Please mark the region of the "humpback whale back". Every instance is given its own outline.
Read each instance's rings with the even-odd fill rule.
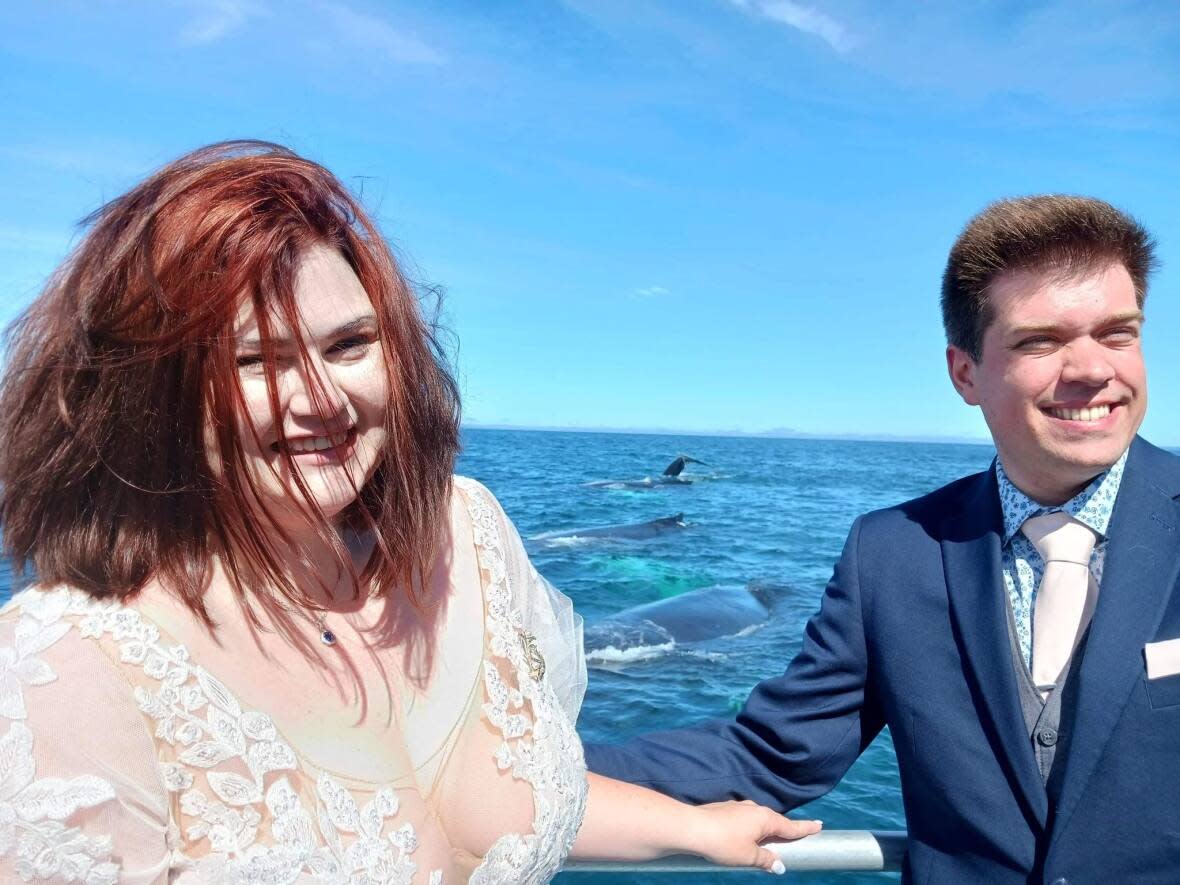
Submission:
[[[674,515],[651,520],[641,523],[613,525],[546,532],[532,537],[530,540],[545,541],[569,541],[583,539],[603,539],[646,540],[664,534],[688,527],[683,512]]]
[[[777,603],[788,590],[786,585],[754,581],[745,586],[723,585],[708,587],[626,609],[586,626],[585,645],[588,661],[601,663],[637,660],[665,653],[681,643],[695,643],[734,635],[768,621]]]

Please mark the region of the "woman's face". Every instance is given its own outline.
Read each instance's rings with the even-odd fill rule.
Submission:
[[[238,370],[245,406],[238,430],[251,477],[271,513],[278,518],[307,506],[280,448],[284,447],[315,503],[330,520],[355,500],[356,492],[371,476],[388,439],[385,424],[389,393],[385,362],[374,309],[360,281],[339,252],[327,246],[313,246],[303,256],[296,276],[295,298],[300,328],[292,329],[274,311],[267,316],[274,348],[278,414],[269,400],[257,315],[249,302],[240,309],[234,326]]]

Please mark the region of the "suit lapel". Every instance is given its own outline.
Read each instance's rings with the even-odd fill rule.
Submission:
[[[1134,687],[1144,673],[1143,646],[1154,637],[1180,567],[1180,532],[1175,501],[1152,481],[1150,463],[1155,453],[1140,441],[1131,450],[1110,523],[1109,538],[1099,597],[1077,678],[1078,686],[1074,726],[1057,809],[1056,832],[1062,832],[1089,780]]]
[[[944,524],[941,545],[951,612],[966,660],[975,680],[972,690],[986,727],[989,721],[1000,745],[995,748],[1030,816],[1043,827],[1047,818],[1048,802],[1025,725],[1012,663],[1007,610],[1001,566],[1001,534],[1002,518],[994,469],[982,474],[965,495],[962,509],[949,515]]]

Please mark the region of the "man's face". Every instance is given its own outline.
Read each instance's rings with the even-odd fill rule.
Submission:
[[[994,318],[985,331],[979,363],[953,345],[947,349],[948,368],[954,385],[966,403],[981,407],[1006,473],[1020,489],[1042,504],[1064,503],[1095,476],[1112,465],[1128,447],[1143,419],[1147,401],[1145,369],[1141,349],[1142,314],[1138,307],[1132,280],[1121,263],[1069,279],[1053,273],[1014,271],[999,275],[988,290]]]

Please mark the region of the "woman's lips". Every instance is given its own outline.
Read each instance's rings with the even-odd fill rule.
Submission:
[[[283,450],[299,463],[327,463],[342,460],[348,456],[357,439],[357,431],[355,426],[341,432],[320,436],[305,436],[286,440],[285,444],[273,443],[270,448],[277,453]]]

